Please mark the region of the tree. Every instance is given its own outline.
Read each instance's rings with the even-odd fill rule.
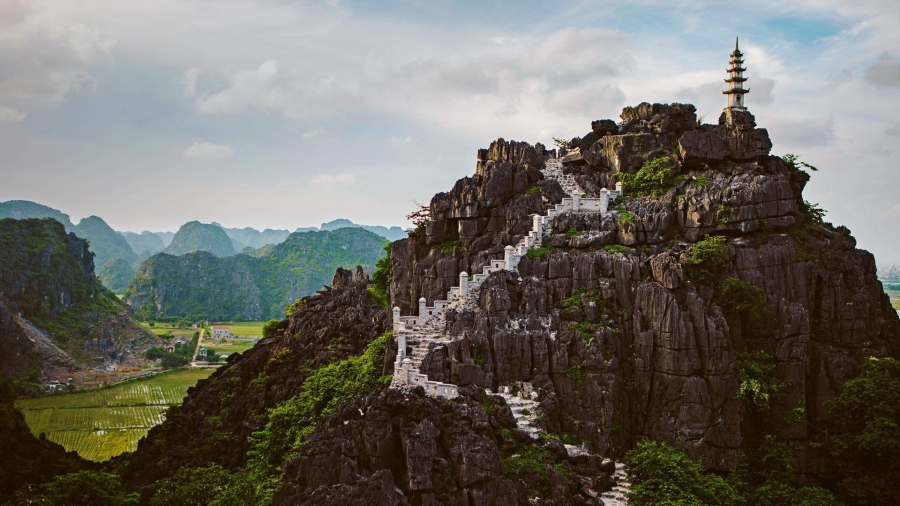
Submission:
[[[703,474],[700,462],[693,460],[683,452],[661,441],[644,440],[626,454],[629,475],[632,485],[629,501],[633,506],[675,505],[680,506],[723,506],[735,504],[739,500],[736,491],[722,478],[714,474]]]
[[[135,314],[136,318],[141,321],[149,321],[155,317],[156,310],[154,305],[151,303],[145,303],[140,306],[139,310]]]
[[[53,506],[126,506],[137,505],[139,496],[137,493],[126,494],[117,474],[85,470],[54,477],[53,480],[40,486],[37,497],[30,498],[33,504]]]
[[[900,504],[900,417],[900,361],[890,358],[877,358],[871,357],[864,362],[859,376],[845,383],[843,392],[829,404],[829,414],[834,424],[830,450],[836,468],[840,469],[842,477],[839,483],[839,497],[850,505],[879,505]]]
[[[274,319],[270,319],[264,324],[262,328],[262,332],[263,338],[269,338],[276,337],[280,334],[278,328],[281,321]]]

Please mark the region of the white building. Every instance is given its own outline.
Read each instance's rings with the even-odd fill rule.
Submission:
[[[230,327],[226,326],[212,326],[212,339],[229,339],[233,338],[233,337],[230,331]]]

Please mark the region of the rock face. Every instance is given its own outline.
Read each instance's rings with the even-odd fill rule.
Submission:
[[[530,382],[540,391],[548,429],[581,435],[606,456],[619,457],[638,440],[647,436],[677,444],[709,468],[725,470],[736,464],[737,449],[762,433],[776,431],[738,398],[740,361],[746,352],[762,351],[776,360],[775,376],[790,386],[771,406],[770,421],[801,405],[806,418],[776,432],[793,445],[796,468],[814,474],[820,470],[818,455],[808,445],[811,427],[824,421],[826,401],[837,393],[865,356],[897,356],[900,323],[876,277],[873,255],[858,249],[848,229],[811,220],[801,194],[809,175],[768,154],[772,144],[749,113],[723,114],[719,125],[698,125],[694,107],[682,104],[645,104],[624,110],[616,130],[610,120],[594,122],[589,134],[570,141],[584,156],[565,165],[587,192],[613,187],[616,173],[635,174],[646,162],[666,155],[674,162],[677,179],[662,198],[626,198],[617,212],[606,215],[570,213],[556,219],[546,256],[522,259],[517,274],[495,273],[482,287],[477,310],[447,316],[447,331],[458,339],[427,357],[421,370],[433,380],[493,389],[516,382]],[[432,220],[423,238],[394,242],[392,297],[404,314],[414,314],[418,297],[433,301],[451,287],[459,271],[477,272],[530,229],[529,213],[540,213],[560,200],[559,189],[544,183],[535,169],[548,154],[543,148],[499,140],[480,152],[475,177],[460,180],[449,194],[436,194],[430,205]],[[765,291],[767,317],[755,319],[722,299],[722,281],[734,277]],[[704,282],[691,275],[691,248],[700,239],[725,236],[727,260]],[[461,241],[452,252],[433,247],[453,240]]]
[[[120,302],[96,280],[92,253],[86,241],[71,233],[67,234],[59,221],[49,219],[0,220],[0,372],[5,377],[14,377],[29,369],[40,370],[46,380],[65,380],[69,377],[78,377],[77,370],[86,365],[100,365],[106,362],[115,362],[142,354],[144,349],[159,344],[159,339],[133,322]]]

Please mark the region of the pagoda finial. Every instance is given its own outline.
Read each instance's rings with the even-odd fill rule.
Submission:
[[[722,92],[728,96],[728,105],[726,109],[746,110],[744,99],[744,95],[750,90],[743,88],[743,83],[748,79],[742,76],[746,69],[742,67],[743,61],[743,56],[738,47],[739,40],[736,36],[734,52],[731,54],[730,67],[727,71],[729,75],[725,82],[729,84],[729,90]]]

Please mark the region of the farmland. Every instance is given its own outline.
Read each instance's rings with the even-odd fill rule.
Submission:
[[[262,337],[262,328],[265,322],[237,322],[228,325],[231,329],[232,335],[239,337]]]
[[[16,404],[21,409],[32,432],[37,435],[43,432],[49,439],[62,445],[68,450],[74,450],[88,460],[103,461],[121,453],[134,450],[139,440],[154,426],[162,422],[168,407],[181,404],[188,388],[211,374],[215,369],[209,368],[172,371],[139,381],[130,382],[104,389],[30,399],[19,400]]]

